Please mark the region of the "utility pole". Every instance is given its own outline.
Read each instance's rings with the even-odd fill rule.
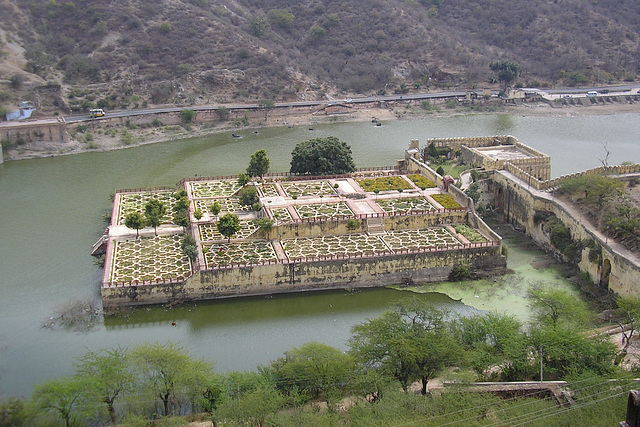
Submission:
[[[544,382],[543,381],[543,349],[541,344],[540,346],[540,383]]]

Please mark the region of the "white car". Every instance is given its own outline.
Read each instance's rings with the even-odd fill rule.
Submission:
[[[353,101],[352,98],[346,98],[344,101],[344,102],[351,103]]]

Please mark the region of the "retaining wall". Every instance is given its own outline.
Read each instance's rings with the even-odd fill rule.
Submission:
[[[458,249],[409,254],[402,254],[333,260],[237,267],[196,272],[193,277],[180,284],[140,285],[102,288],[103,305],[107,309],[120,306],[165,303],[177,301],[211,299],[230,297],[319,290],[373,287],[405,284],[412,281],[420,283],[446,280],[454,265],[472,265],[474,272],[487,275],[504,273],[507,261],[501,254],[501,245],[483,247]]]

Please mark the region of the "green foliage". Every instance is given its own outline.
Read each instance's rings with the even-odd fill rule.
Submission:
[[[423,175],[419,174],[410,174],[406,176],[416,185],[421,189],[424,190],[428,188],[435,188],[436,184]]]
[[[466,265],[454,265],[447,279],[452,282],[467,280],[472,277],[472,272],[470,267]]]
[[[193,236],[189,235],[185,235],[181,242],[181,247],[183,251],[189,258],[193,263],[197,258],[197,247],[196,242]]]
[[[485,242],[488,240],[483,235],[476,230],[469,226],[465,224],[460,224],[453,226],[456,232],[463,235],[466,239],[473,243],[478,243]]]
[[[550,241],[553,247],[568,257],[571,257],[575,251],[576,247],[575,243],[572,239],[570,230],[560,221],[555,216],[547,223],[551,225],[550,236]]]
[[[259,202],[258,192],[256,187],[251,186],[243,188],[238,194],[239,196],[239,203],[244,206],[251,206],[254,204]]]
[[[274,223],[274,221],[266,217],[265,217],[254,220],[254,224],[259,228],[266,232],[267,233],[269,233],[273,227]]]
[[[428,100],[424,100],[421,105],[421,108],[427,111],[432,111],[434,107],[432,106],[430,101]]]
[[[86,406],[90,384],[84,377],[62,377],[47,381],[34,387],[32,398],[32,403],[35,408],[42,410],[57,416],[68,426],[79,424],[83,424],[87,419],[90,407]]]
[[[140,237],[139,236],[139,230],[145,227],[146,222],[144,216],[138,212],[134,212],[127,215],[124,220],[124,224],[127,228],[136,229],[136,238]]]
[[[346,225],[348,230],[353,231],[359,228],[360,226],[360,222],[357,220],[352,218],[348,220],[347,221],[347,225]]]
[[[542,346],[542,356],[545,379],[561,379],[568,375],[578,375],[584,373],[601,376],[609,376],[613,371],[613,362],[616,352],[616,346],[606,337],[590,337],[584,334],[577,333],[576,328],[556,327],[544,327],[531,330],[531,342],[534,348],[540,349]],[[540,355],[538,352],[538,364]]]
[[[89,396],[95,396],[95,400],[101,404],[105,404],[112,424],[116,423],[115,401],[123,395],[133,390],[134,384],[134,374],[130,371],[127,359],[127,352],[119,347],[107,350],[102,350],[97,352],[91,351],[82,356],[76,364],[76,369],[78,376],[84,380],[92,390]]]
[[[284,29],[288,29],[296,18],[288,9],[272,9],[267,12],[267,16],[271,25],[274,27],[278,27]]]
[[[460,208],[461,206],[458,202],[453,199],[453,197],[448,194],[435,194],[430,196],[432,197],[432,198],[446,209],[451,209]]]
[[[195,209],[193,214],[195,219],[198,220],[200,220],[202,218],[203,214],[203,212],[199,209]]]
[[[352,336],[349,341],[351,352],[358,364],[364,367],[379,369],[397,379],[405,390],[413,380],[420,379],[422,383],[422,393],[426,394],[426,386],[428,381],[448,366],[454,366],[460,353],[460,348],[446,328],[444,313],[426,304],[413,299],[400,302],[394,309],[387,311],[381,316],[352,328]]]
[[[14,427],[26,427],[31,425],[31,417],[28,410],[25,399],[12,397],[0,397],[0,425]]]
[[[241,228],[238,216],[230,213],[227,213],[220,218],[217,224],[218,231],[230,241],[230,238],[238,232]]]
[[[180,111],[180,116],[184,124],[191,123],[196,116],[196,112],[193,110],[187,109]]]
[[[206,361],[192,358],[182,348],[170,343],[168,344],[144,344],[134,347],[129,354],[131,363],[140,375],[139,384],[150,396],[161,401],[163,409],[162,414],[166,416],[173,412],[172,403],[182,399],[189,401],[206,390],[208,382],[213,373],[211,365]]]
[[[361,179],[356,180],[358,184],[364,191],[371,192],[375,192],[395,190],[395,191],[406,190],[413,188],[404,180],[400,177],[396,176],[390,177],[384,177]]]
[[[330,403],[329,398],[333,390],[339,391],[345,387],[353,370],[353,359],[338,349],[316,342],[311,342],[289,351],[285,352],[284,357],[279,358],[269,364],[278,388],[282,391],[288,393],[295,390],[301,391],[309,398],[323,397]]]
[[[209,208],[210,211],[213,216],[218,216],[222,209],[222,207],[219,201],[216,200]]]
[[[461,317],[456,320],[454,330],[459,338],[460,343],[466,351],[466,362],[476,373],[481,381],[490,381],[492,367],[499,366],[503,375],[508,376],[516,372],[526,371],[529,363],[527,358],[529,350],[527,339],[521,331],[522,324],[512,316],[503,315],[495,313],[486,313],[488,314],[469,317]]]
[[[249,176],[253,177],[257,176],[261,178],[268,172],[270,165],[270,161],[266,154],[266,150],[262,149],[252,154],[250,160],[249,165],[246,171]]]
[[[474,204],[477,204],[481,196],[479,183],[473,182],[465,192],[465,194],[473,200]]]
[[[504,83],[505,88],[519,76],[521,69],[520,65],[518,63],[511,61],[503,60],[501,61],[497,61],[491,62],[489,66],[494,75],[497,80]]]
[[[560,186],[560,190],[581,200],[588,205],[599,210],[606,209],[609,202],[623,189],[625,185],[623,181],[618,180],[602,175],[581,175],[583,176],[568,179],[561,182]]]
[[[158,30],[162,33],[166,34],[172,31],[172,26],[170,22],[166,21],[164,21],[158,25]]]
[[[250,23],[250,31],[255,37],[262,38],[270,28],[270,26],[265,16],[259,16],[252,19]]]
[[[167,208],[163,203],[156,199],[152,199],[147,202],[144,207],[146,224],[154,227],[154,231],[157,236],[157,227],[161,225],[167,212]]]
[[[584,324],[588,319],[588,313],[586,304],[573,295],[565,291],[541,286],[530,290],[528,296],[530,300],[530,306],[533,312],[535,320],[538,324],[553,327],[564,325],[569,326],[575,326]]]
[[[436,168],[436,173],[441,176],[443,176],[445,175],[445,171],[443,167],[442,166],[438,166],[437,170]]]
[[[21,88],[23,84],[25,79],[23,75],[21,74],[14,74],[10,77],[9,81],[10,83],[10,87],[15,90],[19,89]]]
[[[329,175],[350,173],[355,171],[355,165],[352,158],[352,154],[350,146],[335,137],[320,138],[313,139],[297,144],[292,153],[291,167],[290,172],[296,174]]]
[[[229,119],[230,113],[229,109],[226,107],[220,107],[215,110],[215,111],[220,121],[226,121]]]
[[[242,187],[246,186],[247,184],[250,180],[250,175],[246,173],[240,173],[238,176],[238,184]]]

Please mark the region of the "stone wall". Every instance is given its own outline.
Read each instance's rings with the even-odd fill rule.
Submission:
[[[555,200],[536,196],[526,187],[518,184],[499,171],[495,171],[491,180],[486,190],[493,192],[493,203],[503,215],[508,222],[523,227],[528,235],[541,246],[550,250],[554,250],[550,241],[549,230],[545,230],[543,222],[536,224],[534,218],[535,212],[549,212],[553,214],[570,230],[572,238],[575,242],[593,240],[602,250],[602,256],[600,260],[593,262],[589,261],[589,248],[584,248],[581,255],[581,260],[578,265],[581,271],[588,273],[593,281],[607,287],[611,291],[623,296],[640,295],[640,265],[616,252],[609,246],[607,241],[594,234],[583,225],[582,218],[576,218]]]
[[[27,142],[43,141],[60,142],[69,142],[69,137],[64,119],[60,118],[59,119],[34,122],[29,122],[5,123],[0,126],[0,141],[7,141],[11,143],[15,143],[20,140]]]
[[[489,275],[504,273],[506,266],[505,258],[501,254],[501,245],[489,245],[482,247],[404,254],[306,262],[237,267],[198,272],[184,283],[161,285],[137,285],[102,288],[103,305],[107,309],[120,306],[162,303],[189,300],[195,300],[316,290],[371,287],[406,284],[413,282],[430,282],[446,280],[454,265],[471,265],[476,273]]]
[[[281,224],[276,226],[267,234],[263,232],[259,237],[271,240],[275,240],[299,237],[314,237],[326,235],[341,235],[353,233],[361,233],[367,230],[367,218],[357,219],[359,227],[351,231],[347,226],[348,219],[334,220],[324,218],[320,220]],[[385,231],[411,229],[420,229],[461,223],[468,224],[469,214],[467,210],[452,210],[441,212],[432,212],[414,215],[400,214],[393,216],[381,216]]]

